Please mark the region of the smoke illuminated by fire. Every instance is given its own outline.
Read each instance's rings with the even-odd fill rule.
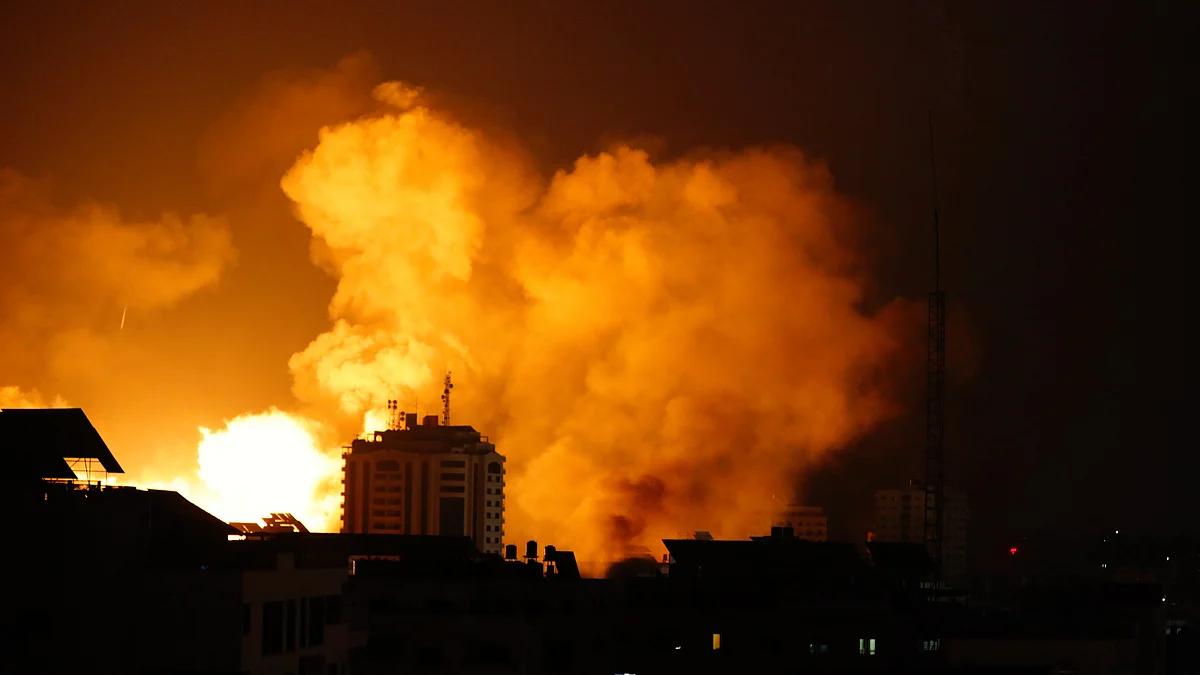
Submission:
[[[66,209],[57,206],[49,184],[0,167],[0,230],[4,244],[0,249],[0,372],[1,385],[21,384],[42,375],[58,375],[74,381],[87,377],[104,379],[103,365],[110,361],[112,335],[126,311],[137,313],[164,308],[217,283],[221,275],[237,259],[228,225],[223,219],[201,214],[183,218],[169,212],[152,222],[126,221],[115,207],[89,202]],[[99,330],[104,316],[109,317],[114,331]]]
[[[585,157],[544,183],[519,152],[422,104],[418,91],[394,82],[376,90],[389,111],[321,130],[317,148],[301,156],[281,184],[314,237],[315,249],[338,273],[339,285],[329,309],[334,325],[291,360],[297,398],[334,419],[357,418],[378,425],[387,398],[434,405],[444,370],[455,372],[454,420],[490,434],[510,463],[509,533],[575,548],[584,560],[611,557],[622,549],[696,529],[739,538],[765,529],[769,512],[791,498],[797,475],[818,458],[856,438],[890,412],[882,377],[896,346],[889,326],[901,312],[866,313],[854,254],[848,247],[851,209],[835,195],[829,173],[794,149],[752,150],[658,163],[633,146]]]
[[[276,83],[268,106],[250,102],[218,127],[204,165],[236,177],[257,176],[271,167],[249,147],[295,158],[293,144],[311,136],[292,111],[361,117],[321,129],[317,142],[283,174],[280,187],[311,234],[314,262],[335,275],[338,287],[328,307],[331,325],[289,361],[298,414],[274,410],[232,418],[221,430],[202,430],[194,473],[164,482],[221,518],[250,522],[273,512],[292,512],[313,531],[337,529],[340,459],[336,449],[355,434],[387,427],[386,400],[397,399],[405,412],[440,413],[441,377],[454,371],[453,423],[476,426],[508,457],[507,533],[513,543],[529,538],[575,550],[582,561],[602,561],[693,529],[733,538],[762,532],[813,463],[853,441],[894,411],[887,386],[905,306],[898,302],[880,309],[868,308],[852,207],[837,195],[827,170],[792,147],[706,153],[661,162],[629,144],[585,157],[547,179],[514,144],[458,122],[407,84],[389,83],[376,87],[374,103],[352,92],[372,76],[372,69],[355,60],[303,91]],[[107,207],[54,210],[37,185],[11,172],[0,174],[0,215],[19,226],[15,245],[0,254],[0,308],[9,319],[0,328],[5,375],[44,368],[69,377],[103,363],[106,340],[91,326],[141,309],[166,307],[217,282],[236,257],[225,220],[201,215],[127,224]],[[277,115],[288,128],[260,137],[254,130]],[[0,389],[0,398],[31,401],[21,390]]]

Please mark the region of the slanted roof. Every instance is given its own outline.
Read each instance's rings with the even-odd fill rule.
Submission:
[[[0,411],[0,472],[17,479],[74,479],[75,473],[63,458],[83,458],[97,460],[108,473],[125,473],[103,440],[80,408],[40,409],[7,408]]]

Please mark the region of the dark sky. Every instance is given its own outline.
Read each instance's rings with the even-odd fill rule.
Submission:
[[[269,73],[284,69],[325,68],[358,49],[372,53],[384,78],[409,80],[465,102],[521,136],[547,168],[560,167],[615,136],[646,134],[664,139],[667,151],[787,142],[827,161],[841,190],[873,213],[876,230],[870,245],[880,297],[902,295],[923,301],[931,282],[931,225],[926,114],[932,108],[936,121],[943,235],[943,277],[954,319],[949,337],[954,362],[971,366],[951,375],[950,467],[954,482],[968,489],[979,528],[989,539],[1035,527],[1196,528],[1184,516],[1168,516],[1167,458],[1182,441],[1183,331],[1182,272],[1163,237],[1147,239],[1184,181],[1171,165],[1170,107],[1182,68],[1172,17],[1152,3],[980,1],[976,2],[884,2],[324,3],[290,2],[185,3],[11,2],[0,8],[1,166],[52,179],[62,200],[95,199],[119,204],[132,217],[211,208],[196,149],[214,120]],[[810,494],[832,512],[834,534],[858,537],[872,489],[904,482],[919,472],[924,430],[917,414],[887,426],[824,470]],[[284,358],[322,328],[323,307],[316,305],[279,349]],[[270,397],[196,372],[197,387],[226,387],[232,410]],[[307,233],[298,227],[282,246],[304,247]],[[309,283],[327,290],[329,282],[314,271]],[[1169,363],[1176,375],[1150,376]],[[286,371],[271,386],[287,391]],[[152,414],[153,396],[137,404]],[[918,386],[912,411],[923,410]]]

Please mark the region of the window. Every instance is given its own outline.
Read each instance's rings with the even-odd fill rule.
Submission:
[[[859,655],[867,655],[874,656],[876,653],[876,640],[873,638],[869,639],[859,639]]]
[[[491,543],[491,537],[485,537],[485,542],[487,543]]]
[[[442,468],[465,468],[466,466],[465,460],[444,460],[439,463]]]
[[[323,645],[324,637],[324,626],[326,625],[325,608],[325,599],[322,595],[307,599],[308,610],[307,614],[308,622],[306,629],[307,646],[319,646]]]
[[[262,607],[262,656],[269,656],[277,655],[283,653],[284,637],[284,607],[282,601],[265,602]]]
[[[809,652],[813,654],[827,654],[829,650],[829,645],[822,643],[809,643]]]
[[[377,505],[381,505],[386,503],[386,499],[382,498],[375,498],[374,500],[374,504]]]
[[[296,647],[296,640],[297,630],[296,632],[297,620],[296,603],[294,599],[288,599],[286,603],[285,638],[286,638],[286,651],[290,653],[295,651]]]
[[[492,487],[491,489],[490,487],[486,489],[487,494],[492,494]]]
[[[491,500],[487,500],[486,503],[487,506],[492,506],[492,502]]]
[[[341,598],[337,595],[325,596],[324,610],[326,625],[332,625],[341,623]]]
[[[448,493],[452,494],[457,493],[465,493],[465,486],[459,485],[443,485],[440,489],[440,493]]]
[[[400,467],[398,462],[394,460],[381,460],[376,463],[376,471],[399,471]]]
[[[386,512],[385,509],[374,509],[372,512],[372,516],[377,517],[384,517]]]
[[[934,639],[923,640],[923,651],[936,651],[940,650],[940,639],[934,637]]]
[[[440,480],[445,481],[465,481],[465,473],[450,473],[444,472],[440,474]]]
[[[299,605],[300,612],[299,623],[299,645],[301,649],[307,646],[307,642],[308,634],[307,630],[308,620],[308,598],[300,598]]]
[[[719,633],[713,633],[712,636],[712,650],[719,650],[721,645],[721,637]]]
[[[488,474],[497,474],[502,473],[503,469],[501,464],[498,462],[492,462],[488,464]]]

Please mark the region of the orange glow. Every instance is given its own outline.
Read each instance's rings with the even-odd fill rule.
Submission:
[[[443,374],[454,372],[452,423],[474,425],[508,457],[506,544],[532,539],[575,551],[583,568],[640,550],[661,553],[660,539],[698,530],[733,539],[764,532],[809,469],[896,412],[888,389],[905,303],[874,307],[856,250],[855,209],[837,194],[827,168],[793,148],[760,148],[660,160],[632,145],[617,145],[546,177],[514,142],[462,124],[429,103],[419,88],[388,82],[366,95],[374,68],[355,57],[305,84],[272,83],[263,102],[250,100],[216,126],[201,159],[242,211],[234,217],[164,215],[149,222],[128,222],[113,208],[90,205],[62,211],[29,179],[0,171],[0,216],[20,226],[16,245],[0,251],[0,265],[17,280],[0,288],[0,309],[16,308],[0,330],[6,383],[41,383],[34,370],[80,386],[63,392],[84,408],[121,404],[123,413],[93,416],[137,484],[178,490],[222,519],[255,521],[271,512],[292,512],[313,531],[337,529],[341,448],[356,434],[387,428],[386,400],[398,399],[404,412],[439,415]],[[283,166],[279,187],[311,237],[310,260],[337,280],[331,299],[324,277],[304,288],[275,273],[307,252],[282,248],[292,236],[232,237],[229,222],[255,227],[282,219],[270,203],[236,191]],[[198,448],[190,436],[200,419],[230,419],[223,428],[203,431]],[[234,264],[257,273],[225,284]],[[274,403],[293,411],[241,415]],[[2,389],[0,398],[29,399],[28,391]],[[170,322],[168,308],[192,303]],[[246,289],[278,290],[255,298]]]
[[[69,406],[60,396],[49,400],[36,390],[25,391],[15,386],[0,386],[0,408],[60,408]]]
[[[340,512],[337,496],[341,464],[337,451],[323,451],[314,437],[314,422],[274,409],[261,414],[241,416],[230,421],[220,430],[199,429],[203,438],[198,447],[198,470],[194,476],[145,486],[176,490],[215,516],[230,522],[257,522],[272,512],[290,512],[312,531],[337,531]]]
[[[582,159],[545,182],[518,151],[424,104],[419,90],[393,82],[375,90],[386,111],[322,130],[316,147],[299,159],[282,180],[282,188],[313,235],[316,258],[338,276],[338,286],[329,308],[333,325],[290,361],[296,396],[324,419],[365,420],[367,432],[384,426],[380,412],[389,397],[436,406],[443,372],[455,372],[454,422],[475,425],[509,457],[508,531],[515,542],[530,538],[576,550],[583,561],[606,560],[686,531],[707,530],[719,537],[744,537],[768,527],[772,512],[787,503],[802,472],[822,456],[845,445],[893,412],[883,383],[897,345],[892,336],[899,305],[864,314],[861,266],[847,243],[852,236],[851,208],[835,194],[828,172],[793,149],[763,149],[655,163],[643,150],[625,146]]]

